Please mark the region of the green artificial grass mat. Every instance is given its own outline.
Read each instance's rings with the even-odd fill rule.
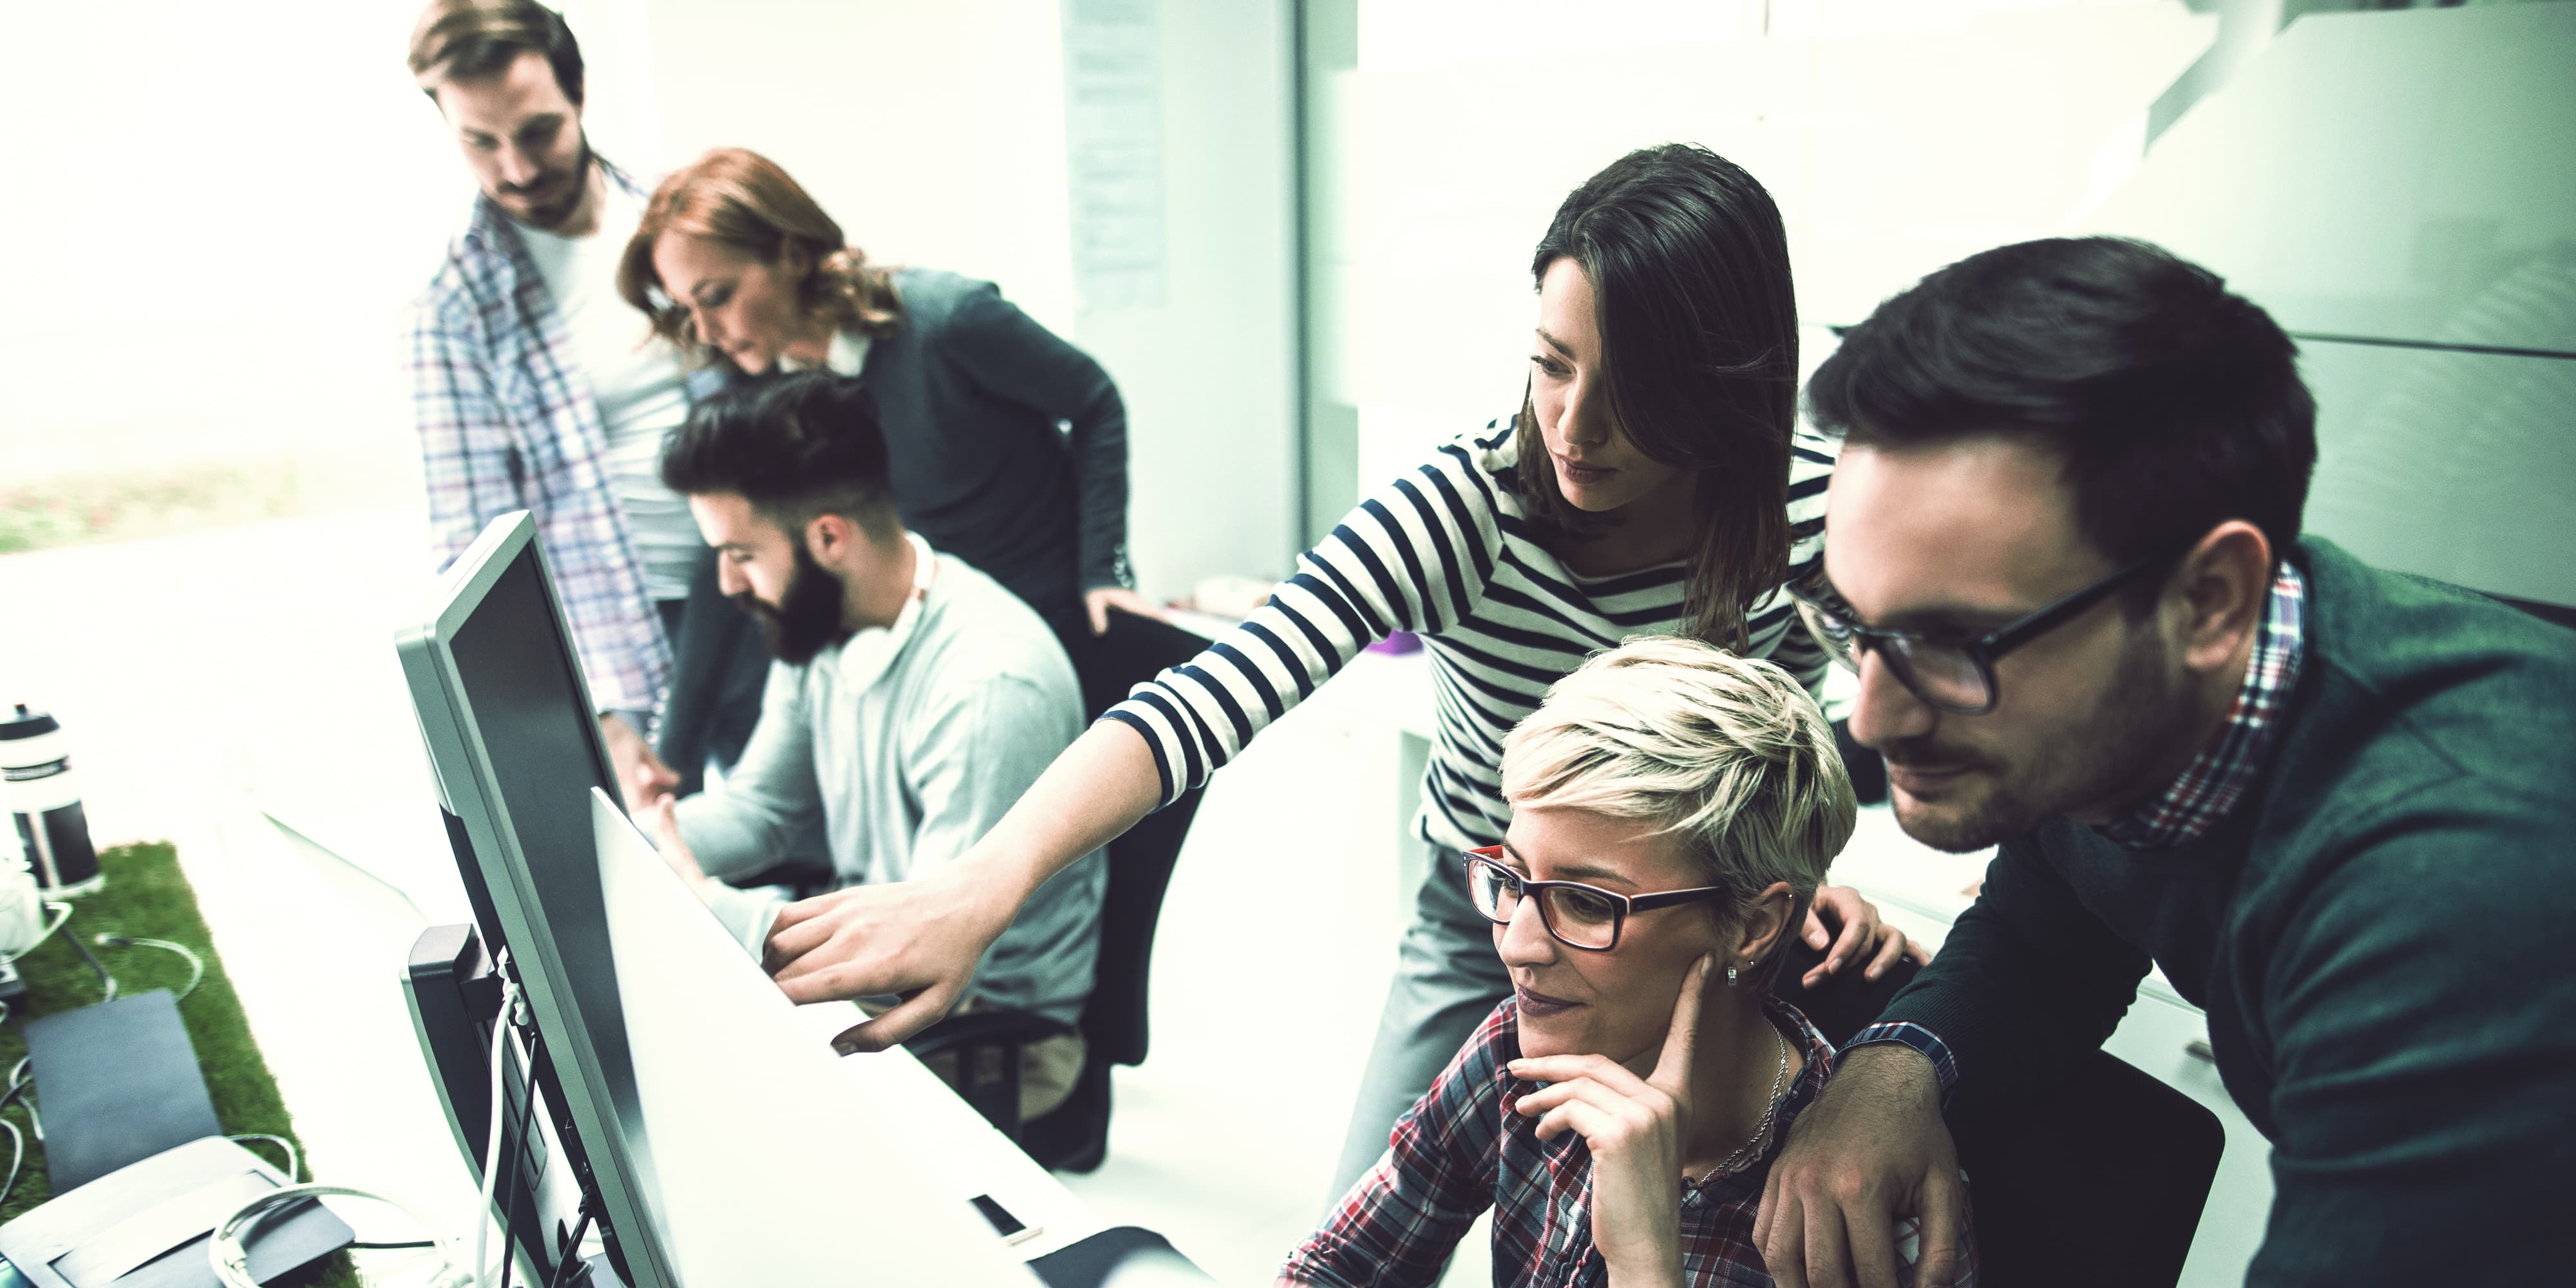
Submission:
[[[110,848],[99,856],[106,885],[72,901],[73,915],[63,929],[16,961],[29,992],[15,1004],[11,1023],[0,1027],[0,1068],[14,1068],[27,1051],[18,1019],[96,1005],[104,995],[99,978],[69,940],[76,935],[117,981],[120,998],[159,988],[176,993],[188,983],[189,964],[174,952],[145,946],[109,947],[95,944],[100,934],[166,940],[188,946],[205,964],[204,978],[178,1007],[223,1129],[228,1134],[263,1133],[300,1141],[247,1022],[170,844],[148,843]],[[0,1223],[51,1198],[43,1155],[22,1109],[7,1116],[27,1138],[25,1163],[14,1190],[0,1204]],[[357,1288],[359,1282],[348,1253],[341,1252],[274,1282],[272,1288]],[[282,1170],[286,1162],[272,1143],[248,1141],[245,1146]],[[40,1113],[44,1088],[34,1088]]]

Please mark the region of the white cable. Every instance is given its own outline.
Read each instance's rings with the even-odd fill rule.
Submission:
[[[506,1118],[503,1096],[503,1077],[507,1038],[521,995],[504,974],[505,995],[495,1025],[491,1061],[489,1106],[492,1120],[483,1162],[480,1204],[477,1211],[472,1271],[475,1288],[485,1288],[489,1282],[489,1269],[486,1260]],[[509,1256],[505,1238],[503,1256]]]
[[[8,1131],[13,1143],[13,1159],[5,1184],[0,1184],[0,1202],[4,1202],[14,1188],[24,1161],[26,1146],[25,1137],[13,1123],[0,1116],[0,1128]]]
[[[13,1068],[5,1094],[0,1094],[0,1102],[13,1103],[27,1112],[34,1137],[40,1145],[45,1139],[40,1114],[33,1099],[21,1097],[17,1094],[28,1085],[28,1071],[31,1064],[31,1057],[22,1057]]]
[[[201,983],[205,974],[205,963],[194,951],[184,945],[163,939],[130,937],[103,933],[94,937],[94,944],[105,947],[121,947],[140,946],[151,947],[175,953],[187,961],[191,970],[191,980],[177,995],[177,1000],[183,1000],[194,992]]]
[[[362,1198],[397,1208],[425,1231],[434,1230],[412,1208],[396,1199],[375,1192],[352,1187],[323,1184],[299,1184],[268,1191],[240,1205],[216,1225],[208,1244],[209,1264],[223,1288],[260,1288],[251,1277],[245,1234],[249,1227],[278,1206],[329,1196]],[[440,1267],[428,1281],[427,1288],[462,1288],[476,1281],[458,1270],[455,1263],[456,1247],[448,1240],[435,1240]]]
[[[235,1142],[256,1140],[276,1144],[284,1151],[288,1161],[286,1175],[290,1183],[300,1183],[304,1178],[299,1151],[292,1141],[279,1135],[256,1133],[233,1134],[226,1138]]]

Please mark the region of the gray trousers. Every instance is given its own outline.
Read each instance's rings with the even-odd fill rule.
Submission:
[[[1394,1123],[1419,1100],[1492,1009],[1513,990],[1509,975],[1492,945],[1492,923],[1474,910],[1466,892],[1464,860],[1458,852],[1434,845],[1425,882],[1417,894],[1416,914],[1401,940],[1399,963],[1385,1002],[1376,1039],[1358,1093],[1328,1202],[1338,1201],[1385,1154]]]

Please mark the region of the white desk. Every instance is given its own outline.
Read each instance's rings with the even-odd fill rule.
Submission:
[[[385,1191],[402,1198],[450,1229],[470,1227],[478,1196],[442,1111],[396,983],[411,931],[352,908],[295,848],[295,843],[245,803],[227,811],[213,835],[183,840],[180,847],[231,977],[319,1179]],[[1041,1233],[1012,1250],[1022,1261],[1045,1255],[1105,1228],[1085,1203],[977,1114],[907,1052],[899,1050],[841,1061],[849,1095],[897,1105],[900,1139],[889,1144],[945,1195],[960,1201],[985,1193]],[[410,1283],[418,1277],[399,1253],[363,1254],[360,1273],[375,1265],[388,1283]],[[364,1203],[342,1209],[359,1230],[391,1236],[397,1220]],[[806,1007],[818,1028],[836,1032],[857,1020],[855,1006]],[[779,1175],[794,1175],[793,1142],[780,1142]],[[445,901],[432,896],[430,914],[444,918]],[[342,845],[341,829],[316,826]]]
[[[467,919],[434,808],[435,793],[391,640],[396,626],[417,621],[425,589],[386,570],[420,566],[417,522],[399,511],[373,511],[148,540],[67,547],[0,560],[14,602],[73,605],[44,631],[16,631],[0,642],[0,669],[67,717],[101,843],[146,837],[172,840],[252,1031],[306,1148],[307,1167],[323,1179],[395,1194],[446,1230],[469,1229],[478,1198],[416,1041],[397,980],[418,923],[388,924],[352,912],[257,809],[272,806],[334,847],[391,868],[405,884],[447,882],[420,900],[432,921]],[[910,1146],[958,1197],[986,1192],[1046,1233],[1018,1250],[1033,1257],[1098,1228],[1083,1204],[899,1052],[849,1064],[852,1079],[880,1079],[913,1106]],[[400,1218],[354,1203],[345,1212],[362,1233],[405,1239]],[[414,1282],[400,1253],[366,1253],[384,1282]],[[214,695],[259,718],[188,722]],[[266,574],[292,563],[296,580]]]
[[[2159,972],[2153,972],[2104,1049],[2190,1096],[2217,1115],[2226,1133],[2226,1147],[2180,1282],[2181,1288],[2219,1288],[2239,1285],[2262,1237],[2272,1198],[2268,1143],[2236,1106],[2207,1057],[2205,1017],[2181,998]],[[1854,887],[1879,907],[1882,917],[1937,951],[1955,918],[1972,902],[1963,889],[1981,878],[1993,851],[1953,856],[1925,846],[1903,833],[1890,808],[1880,805],[1861,810],[1854,838],[1831,869],[1834,882]],[[1399,742],[1401,852],[1413,867],[1400,888],[1409,900],[1427,860],[1411,829],[1421,775],[1437,727],[1427,658],[1423,654],[1391,655],[1369,653],[1355,660],[1337,683],[1371,685]]]

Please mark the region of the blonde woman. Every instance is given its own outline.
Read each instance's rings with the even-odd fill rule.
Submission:
[[[1771,1282],[1751,1235],[1769,1163],[1795,1118],[1833,1073],[1834,1048],[1795,1008],[1771,995],[1784,945],[1854,826],[1855,804],[1828,723],[1786,671],[1684,637],[1634,640],[1567,675],[1505,741],[1500,774],[1514,814],[1503,843],[1469,852],[1465,886],[1514,985],[1393,1133],[1390,1148],[1281,1270],[1280,1284],[1361,1288],[1435,1284],[1477,1215],[1491,1208],[1494,1284],[1736,1285]],[[1975,1280],[1964,1210],[1936,1222],[1962,1250],[1963,1284]],[[1910,1265],[1920,1233],[1908,1225],[1888,1254]]]

